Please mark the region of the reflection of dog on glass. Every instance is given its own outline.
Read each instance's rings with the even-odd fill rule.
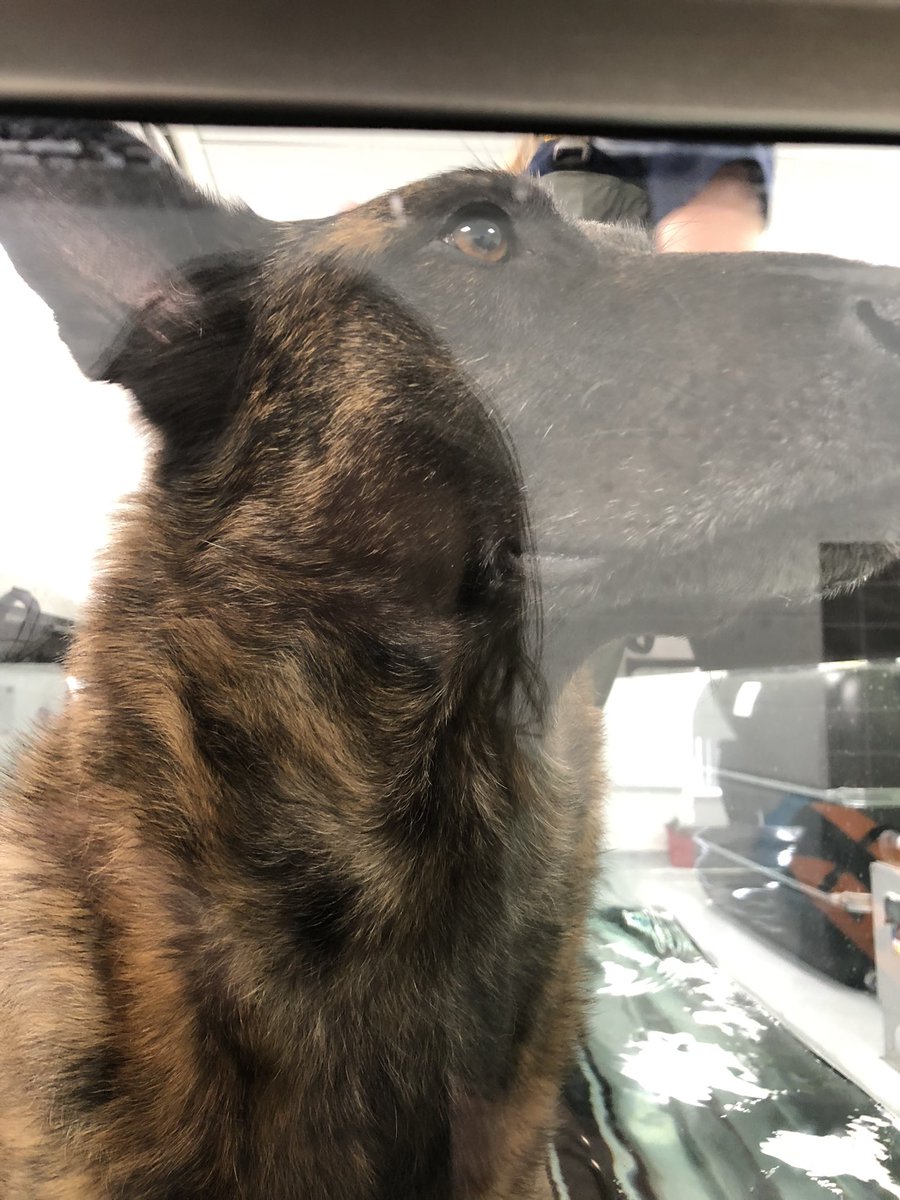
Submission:
[[[625,632],[680,629],[734,611],[756,595],[811,595],[821,580],[817,541],[835,524],[834,501],[866,528],[895,474],[888,406],[900,377],[892,327],[875,303],[894,276],[816,262],[654,259],[633,234],[568,225],[539,190],[501,173],[460,171],[325,221],[279,227],[212,203],[115,128],[51,121],[28,129],[30,145],[47,136],[47,155],[0,169],[0,237],[18,269],[55,310],[62,335],[87,374],[127,385],[159,437],[152,477],[125,517],[69,661],[81,685],[48,732],[24,750],[0,826],[0,1183],[5,1197],[399,1200],[506,1200],[547,1195],[546,1152],[560,1080],[579,1030],[579,953],[595,853],[596,733],[577,668],[597,644]],[[825,418],[870,422],[864,487]],[[826,584],[865,572],[890,553],[835,554],[825,563]],[[778,354],[771,333],[793,317],[792,338]],[[543,630],[532,585],[541,577]],[[790,477],[777,456],[791,445]]]

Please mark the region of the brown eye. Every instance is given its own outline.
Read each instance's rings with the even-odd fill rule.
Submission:
[[[511,239],[509,233],[506,218],[498,214],[473,214],[458,220],[445,236],[444,240],[470,258],[487,265],[494,265],[503,261],[509,256]]]

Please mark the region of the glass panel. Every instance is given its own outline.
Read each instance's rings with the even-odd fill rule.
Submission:
[[[900,153],[895,147],[700,145],[603,137],[126,125],[20,118],[0,120],[3,525],[0,529],[0,760],[10,776],[0,829],[0,997],[8,1028],[0,1075],[0,1182],[19,1195],[461,1200],[548,1197],[897,1197],[900,1090],[900,241],[894,212]]]

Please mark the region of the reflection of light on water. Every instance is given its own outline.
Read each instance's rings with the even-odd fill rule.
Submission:
[[[624,940],[612,940],[602,944],[598,949],[603,954],[613,954],[622,959],[626,959],[643,967],[652,968],[659,962],[658,958],[644,951]]]
[[[820,1136],[789,1131],[777,1131],[761,1145],[762,1152],[806,1173],[813,1179],[833,1182],[842,1177],[852,1177],[862,1182],[876,1184],[886,1192],[900,1200],[900,1185],[891,1178],[888,1147],[879,1138],[879,1133],[888,1135],[887,1140],[896,1136],[895,1128],[887,1121],[867,1116],[849,1121],[846,1133]]]
[[[755,1076],[736,1055],[717,1044],[701,1042],[688,1033],[673,1034],[650,1030],[642,1040],[633,1039],[622,1054],[622,1073],[663,1103],[673,1099],[695,1106],[706,1104],[715,1092],[755,1099],[767,1099],[772,1093],[759,1086]]]
[[[641,978],[638,970],[616,963],[606,962],[601,964],[606,981],[604,985],[596,989],[595,995],[632,996],[650,994],[659,991],[664,985],[647,977]]]
[[[696,1024],[714,1027],[732,1035],[738,1032],[754,1040],[759,1040],[761,1034],[765,1031],[765,1027],[742,1009],[735,1007],[716,1009],[702,1009],[692,1014]]]
[[[660,964],[660,972],[663,976],[680,983],[691,983],[693,995],[701,999],[702,1007],[693,1012],[693,1019],[697,1024],[715,1027],[731,1034],[738,1032],[757,1042],[765,1031],[765,1026],[753,1017],[731,982],[710,963],[701,961],[686,962],[675,958],[666,958]]]
[[[672,956],[661,959],[654,958],[624,942],[611,941],[604,944],[595,960],[597,970],[603,973],[604,983],[594,991],[594,995],[624,997],[654,994],[672,985],[688,985],[703,1005],[693,1013],[694,1023],[720,1030],[732,1035],[737,1033],[758,1042],[766,1027],[748,1011],[745,1002],[728,979],[710,963],[700,960],[686,961]]]

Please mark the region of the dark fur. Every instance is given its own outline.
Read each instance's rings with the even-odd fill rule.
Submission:
[[[9,1200],[464,1200],[516,1200],[546,1195],[545,1153],[559,1082],[580,1028],[579,952],[595,857],[599,731],[576,667],[596,644],[628,627],[682,627],[697,611],[730,612],[754,594],[813,594],[833,501],[858,491],[856,539],[885,536],[876,519],[895,455],[871,458],[865,481],[846,482],[846,460],[818,430],[821,415],[894,424],[883,403],[900,379],[895,353],[843,321],[855,285],[836,263],[762,259],[738,264],[654,260],[640,241],[612,230],[596,241],[561,219],[540,193],[496,172],[464,172],[409,188],[333,221],[281,228],[214,206],[154,161],[114,177],[89,161],[67,171],[16,165],[0,189],[0,236],[21,272],[55,308],[62,333],[86,373],[129,385],[160,440],[151,480],[127,510],[68,667],[85,684],[50,730],[23,752],[0,827],[0,1181]],[[497,268],[470,261],[442,237],[476,201],[509,214],[514,253]],[[789,350],[747,324],[756,312],[800,314]],[[892,552],[836,553],[824,584],[865,573]],[[893,293],[892,274],[858,272],[870,296]],[[800,459],[789,480],[772,467],[786,438]],[[547,636],[541,641],[535,585],[543,577]],[[90,145],[110,131],[70,125]],[[731,391],[709,385],[732,370]]]

